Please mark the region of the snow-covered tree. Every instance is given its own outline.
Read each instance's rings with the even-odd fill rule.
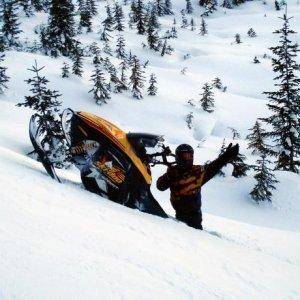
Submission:
[[[120,31],[124,31],[125,26],[124,25],[124,15],[123,10],[121,5],[117,3],[115,3],[114,10],[113,10],[115,22],[116,23],[115,28],[116,30]]]
[[[191,1],[192,0],[186,0],[186,13],[188,14],[192,14],[193,12],[193,7]]]
[[[96,103],[100,105],[107,103],[107,100],[110,99],[110,94],[102,70],[97,65],[91,77],[91,81],[93,82],[93,87],[89,92],[89,93],[93,93],[93,97]]]
[[[205,35],[208,33],[207,26],[206,22],[205,22],[204,18],[202,18],[200,28],[200,32],[199,30],[200,35],[204,36]]]
[[[161,56],[164,56],[166,54],[170,55],[174,50],[169,44],[168,46],[168,39],[166,38],[164,38],[164,41],[161,48]]]
[[[33,15],[33,12],[31,2],[30,0],[17,0],[18,4],[21,6],[27,17],[29,17]]]
[[[2,27],[1,33],[3,37],[4,42],[7,47],[18,46],[19,44],[18,40],[19,36],[19,34],[22,32],[19,27],[21,25],[18,21],[18,16],[17,12],[18,8],[17,3],[16,1],[2,1],[1,15]]]
[[[61,74],[62,78],[68,78],[70,75],[70,66],[65,62],[63,62],[62,72]]]
[[[86,4],[92,16],[94,16],[98,14],[96,1],[94,0],[86,0]]]
[[[193,118],[194,120],[193,112],[189,112],[191,113],[188,113],[185,119],[187,125],[189,129],[192,129],[193,127]]]
[[[82,28],[86,28],[87,33],[92,31],[92,13],[91,9],[89,5],[90,4],[88,0],[86,0],[84,4],[83,2],[82,8],[80,10],[80,16],[79,29],[81,32]]]
[[[240,34],[236,33],[238,34],[235,34],[235,43],[238,44],[243,43],[241,42],[241,38]]]
[[[30,90],[31,94],[30,96],[25,96],[25,101],[21,103],[17,104],[17,106],[23,106],[28,107],[36,111],[36,113],[41,117],[40,128],[40,132],[43,136],[41,143],[46,155],[50,161],[54,162],[56,166],[62,166],[66,163],[67,157],[66,143],[61,125],[59,114],[59,108],[62,104],[58,99],[61,95],[55,90],[51,90],[47,87],[48,81],[45,77],[40,75],[40,73],[44,67],[39,68],[35,61],[35,65],[29,70],[34,73],[33,77],[25,81],[31,86]]]
[[[268,165],[271,162],[266,159],[266,156],[262,155],[257,161],[257,164],[253,167],[256,172],[254,176],[256,183],[250,194],[253,200],[257,202],[264,201],[270,201],[271,203],[272,197],[272,190],[276,190],[275,185],[278,182],[275,177]]]
[[[144,87],[144,83],[145,79],[144,76],[144,72],[140,64],[140,62],[136,56],[133,56],[132,59],[132,68],[131,73],[130,80],[132,95],[134,98],[139,99],[143,98],[142,91],[140,90]]]
[[[123,60],[120,64],[120,69],[121,73],[120,80],[122,84],[122,90],[127,90],[128,88],[128,79],[126,74],[127,70],[127,64],[125,60]]]
[[[76,42],[74,39],[75,33],[74,8],[73,4],[71,0],[52,0],[49,15],[48,25],[42,30],[41,35],[41,40],[45,53],[50,55],[56,57],[60,54],[66,56],[70,56],[74,49]]]
[[[72,73],[80,77],[82,76],[83,70],[83,51],[80,45],[80,42],[77,41],[76,43],[71,57],[73,62],[72,71]]]
[[[215,0],[200,0],[199,3],[201,7],[202,5],[205,9],[205,12],[200,16],[204,17],[202,16],[208,16],[213,13],[213,12],[217,10],[217,1]]]
[[[266,132],[266,136],[273,141],[273,151],[277,157],[276,168],[284,170],[298,173],[300,165],[300,80],[297,74],[300,67],[295,58],[299,49],[297,44],[293,44],[290,39],[290,35],[296,32],[291,30],[289,24],[289,19],[285,14],[282,19],[283,21],[283,27],[273,33],[280,35],[279,45],[270,48],[275,56],[272,59],[273,71],[278,75],[274,78],[277,91],[265,92],[269,99],[268,108],[273,113],[271,116],[261,119],[272,128]]]
[[[145,9],[144,4],[142,0],[137,0],[136,3],[136,27],[139,35],[140,34],[144,34],[146,31],[146,20]]]
[[[257,64],[261,62],[259,60],[256,55],[253,60],[253,63]]]
[[[258,155],[261,154],[270,154],[265,140],[266,134],[265,130],[261,127],[261,125],[257,119],[253,127],[249,129],[250,133],[245,137],[248,141],[248,146],[247,148],[252,150],[252,154]]]
[[[149,48],[154,50],[157,51],[159,50],[159,46],[158,48],[159,42],[159,37],[157,31],[157,29],[159,26],[157,19],[155,7],[151,10],[148,20],[147,25],[147,40]]]
[[[224,89],[223,88],[223,86],[220,78],[219,77],[215,77],[217,78],[214,78],[212,82],[212,86],[220,90]]]
[[[119,35],[117,40],[116,47],[116,57],[120,59],[126,59],[125,42],[125,40],[123,36],[121,35]]]
[[[187,28],[188,26],[188,21],[186,17],[186,13],[184,9],[182,9],[181,12],[181,28]]]
[[[4,53],[0,53],[0,94],[2,94],[4,93],[4,89],[7,89],[7,82],[9,81],[9,77],[6,74],[6,70],[8,69],[1,64],[4,62],[5,55]]]
[[[171,0],[165,0],[164,5],[164,14],[167,15],[173,15],[172,7],[172,3]]]
[[[245,161],[246,157],[240,153],[238,155],[231,163],[233,165],[233,169],[232,176],[237,177],[235,178],[243,177],[247,175],[247,172],[250,168],[250,166],[245,163]]]
[[[212,87],[207,83],[206,82],[202,88],[203,92],[200,95],[201,97],[199,101],[201,106],[203,110],[209,113],[212,113],[214,110],[214,94],[212,90]]]
[[[231,0],[223,0],[222,4],[220,6],[224,8],[231,9],[232,9],[232,4]]]
[[[153,96],[155,96],[157,93],[157,79],[154,73],[153,72],[150,76],[148,91],[148,95]]]
[[[251,28],[247,31],[247,35],[250,37],[256,37],[257,35],[253,28]]]

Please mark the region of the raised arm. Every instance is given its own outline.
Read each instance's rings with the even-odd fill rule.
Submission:
[[[234,146],[231,145],[233,144],[229,144],[224,153],[220,155],[217,159],[208,164],[204,167],[204,177],[202,182],[202,186],[203,185],[216,175],[220,169],[230,162],[236,158],[239,152],[239,145],[237,144]]]

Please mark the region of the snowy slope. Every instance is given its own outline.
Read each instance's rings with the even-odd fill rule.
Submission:
[[[272,6],[254,1],[226,13],[221,10],[207,20],[209,35],[202,38],[195,32],[178,28],[179,38],[171,42],[176,52],[171,56],[161,57],[142,48],[140,43],[145,39],[126,29],[125,35],[128,48],[144,60],[150,60],[147,74],[156,73],[159,81],[159,94],[155,97],[146,97],[140,101],[133,100],[129,94],[114,95],[108,105],[98,107],[88,92],[92,86],[89,80],[93,68],[90,57],[85,59],[85,71],[82,78],[60,79],[63,58],[54,59],[36,54],[11,51],[6,54],[6,63],[11,80],[6,94],[1,96],[0,131],[0,299],[139,299],[167,298],[172,299],[212,299],[216,298],[235,299],[300,299],[300,180],[298,175],[282,172],[275,172],[280,181],[274,194],[273,204],[257,205],[250,200],[249,194],[254,182],[251,176],[239,180],[229,176],[216,178],[207,184],[203,190],[204,232],[199,232],[173,220],[165,220],[126,208],[84,191],[76,170],[59,171],[64,184],[60,185],[49,179],[39,163],[26,156],[31,149],[27,128],[31,111],[14,107],[29,92],[24,80],[32,75],[27,70],[37,59],[39,65],[45,65],[45,75],[50,81],[49,86],[60,91],[64,107],[92,112],[108,118],[128,131],[142,131],[163,134],[173,149],[180,143],[187,142],[196,147],[196,163],[202,163],[217,156],[224,137],[229,144],[231,137],[230,126],[241,132],[240,146],[250,163],[256,160],[246,148],[245,136],[257,117],[267,114],[265,97],[261,92],[272,89],[273,76],[269,60],[261,58],[264,53],[270,54],[268,47],[276,43],[276,36],[271,33],[282,24]],[[216,92],[216,111],[209,116],[195,110],[195,127],[192,131],[187,128],[184,118],[191,109],[185,102],[192,98],[197,102],[202,84],[218,75],[228,88],[226,93]],[[31,29],[47,19],[44,13],[29,19],[22,18],[23,38],[35,39]],[[291,22],[293,28],[300,33],[300,8],[295,1],[289,1],[289,9],[295,17]],[[101,19],[101,13],[94,21],[94,33],[82,35],[79,39],[86,45],[99,38],[97,32]],[[174,215],[168,200],[169,192],[160,193],[153,187],[154,195],[169,214]],[[171,26],[173,17],[163,17],[161,21],[165,30]],[[259,35],[253,39],[247,37],[246,32],[252,26]],[[232,44],[235,33],[240,33],[243,43],[239,45]],[[184,7],[185,1],[173,1],[177,13]],[[165,169],[157,166],[153,171],[155,180]],[[200,24],[200,9],[193,14],[196,24]],[[251,62],[256,54],[263,63],[256,65]],[[187,70],[186,76],[179,73],[185,66]],[[184,60],[183,56],[189,52],[191,59]],[[99,13],[105,4],[100,2]],[[299,34],[293,38],[299,41]]]

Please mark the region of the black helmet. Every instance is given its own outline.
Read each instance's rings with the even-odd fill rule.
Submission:
[[[176,162],[179,167],[185,169],[189,168],[193,165],[193,161],[194,151],[192,147],[190,145],[186,144],[182,144],[177,147],[175,152],[176,158]]]

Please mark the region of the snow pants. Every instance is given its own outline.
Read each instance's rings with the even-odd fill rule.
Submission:
[[[188,213],[181,213],[177,211],[176,214],[176,219],[187,224],[187,225],[196,229],[202,230],[202,213],[201,211],[202,210]]]

